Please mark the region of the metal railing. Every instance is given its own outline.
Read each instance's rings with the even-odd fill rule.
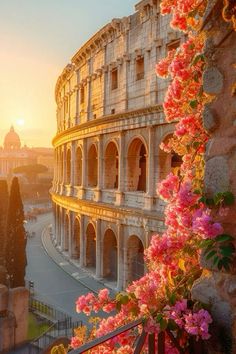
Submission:
[[[55,321],[65,321],[69,324],[71,320],[72,320],[70,316],[60,310],[59,310],[44,302],[37,299],[32,296],[31,296],[29,300],[29,311],[30,311],[37,314],[42,315],[46,318],[49,319],[51,319]]]
[[[151,334],[146,332],[143,327],[141,334],[137,334],[136,339],[133,344],[134,354],[138,354],[142,353],[145,345],[145,353],[152,354],[165,354],[165,339],[167,335],[173,346],[177,349],[180,354],[185,354],[189,353],[194,354],[204,354],[204,350],[203,346],[202,341],[198,341],[190,340],[190,345],[187,351],[181,347],[179,342],[172,332],[168,329],[161,332],[157,335],[153,333]],[[137,327],[143,324],[143,319],[139,319],[128,324],[123,326],[105,335],[95,339],[83,345],[79,348],[75,350],[70,351],[70,354],[81,354],[86,353],[90,350],[97,347],[102,344],[128,331],[137,329]]]
[[[82,325],[82,321],[73,320],[72,317],[48,304],[36,299],[31,296],[29,302],[29,311],[33,313],[38,316],[46,322],[50,324],[48,329],[44,332],[37,338],[31,341],[29,348],[29,353],[42,353],[42,350],[46,348],[54,341],[58,338],[63,337],[71,338],[74,334],[74,330]]]

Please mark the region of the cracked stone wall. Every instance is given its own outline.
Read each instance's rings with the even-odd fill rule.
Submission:
[[[210,136],[205,156],[206,167],[205,168],[205,189],[209,196],[211,196],[218,192],[231,191],[236,198],[236,97],[234,87],[236,80],[236,33],[233,29],[231,23],[226,23],[222,17],[223,1],[213,1],[209,3],[203,29],[208,32],[205,48],[205,55],[207,58],[207,67],[204,73],[203,82],[203,88],[206,93],[213,97],[212,102],[205,107],[203,117],[205,129],[209,132]],[[204,274],[196,283],[192,291],[193,297],[211,305],[211,311],[214,318],[214,332],[212,340],[212,348],[210,343],[207,351],[210,353],[236,353],[236,261],[230,272],[220,272],[212,268],[207,264],[202,264],[205,268]],[[226,216],[220,217],[225,231],[236,238],[236,205],[234,204],[230,209]]]

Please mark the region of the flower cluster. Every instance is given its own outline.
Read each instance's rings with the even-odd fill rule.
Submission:
[[[202,309],[198,311],[194,311],[188,308],[186,299],[177,302],[174,306],[169,309],[168,316],[171,319],[181,328],[185,330],[188,333],[194,336],[198,339],[209,339],[210,335],[209,334],[209,326],[212,322],[212,318],[206,310]]]
[[[111,300],[107,290],[102,290],[96,298],[92,293],[81,297],[77,300],[76,306],[78,312],[82,311],[88,315],[93,311],[97,312],[102,309],[108,312],[117,309],[116,314],[100,321],[95,336],[101,336],[133,320],[141,317],[147,319],[145,327],[149,333],[158,333],[168,327],[169,323],[174,321],[176,328],[172,330],[178,338],[182,338],[182,348],[188,345],[188,336],[193,336],[197,339],[209,339],[209,325],[212,321],[208,312],[203,309],[195,311],[187,306],[187,301],[190,297],[190,291],[192,284],[199,274],[200,270],[198,257],[199,251],[199,241],[215,238],[223,232],[220,223],[214,222],[210,211],[201,200],[202,180],[204,163],[203,155],[208,137],[203,127],[202,120],[202,112],[207,99],[202,88],[202,76],[205,64],[205,59],[202,53],[205,39],[202,35],[188,31],[190,26],[196,29],[199,19],[205,8],[205,1],[199,0],[162,0],[161,7],[162,14],[172,14],[171,26],[189,32],[188,40],[177,49],[169,52],[166,58],[161,60],[156,67],[157,75],[171,78],[171,82],[168,88],[163,105],[167,122],[176,122],[176,129],[172,139],[162,146],[168,152],[175,152],[181,156],[183,162],[177,175],[171,173],[158,186],[158,192],[160,197],[167,202],[165,210],[165,219],[166,231],[161,235],[154,235],[149,246],[145,251],[145,259],[148,272],[140,279],[134,282],[127,288],[125,293],[118,294],[115,300]],[[135,335],[134,331],[128,331],[105,343],[97,349],[93,349],[92,353],[133,353],[133,346]],[[170,338],[166,335],[166,353],[177,354],[178,350],[173,345]],[[72,339],[72,346],[76,346],[76,339]]]

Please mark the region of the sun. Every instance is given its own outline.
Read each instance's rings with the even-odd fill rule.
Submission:
[[[16,124],[21,127],[25,125],[25,120],[22,118],[20,118],[16,120]]]

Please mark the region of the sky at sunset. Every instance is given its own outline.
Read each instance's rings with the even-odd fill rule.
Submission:
[[[52,138],[55,134],[56,129],[54,91],[56,81],[62,70],[79,47],[86,41],[99,29],[113,18],[126,16],[132,13],[137,0],[12,0],[0,0],[0,98],[0,145],[2,145],[4,136],[12,124],[20,135],[23,144],[30,146],[50,146]]]

